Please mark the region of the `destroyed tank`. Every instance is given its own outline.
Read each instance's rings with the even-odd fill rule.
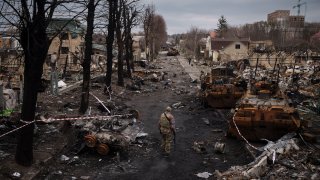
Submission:
[[[201,96],[206,107],[208,105],[214,108],[231,108],[235,107],[236,102],[242,97],[245,92],[247,88],[247,84],[244,80],[236,78],[233,72],[233,68],[225,66],[218,66],[211,69],[211,73],[208,73],[206,76],[200,77],[201,81]]]
[[[286,96],[281,93],[278,89],[277,83],[272,81],[262,80],[264,81],[253,82],[251,85],[251,92],[246,94],[244,98],[240,99],[236,106],[236,108],[232,118],[230,119],[229,124],[228,135],[235,136],[239,138],[242,136],[248,140],[253,141],[257,141],[262,139],[275,140],[280,138],[287,133],[297,131],[301,127],[301,123],[299,115],[297,110],[293,106],[291,101]]]
[[[263,139],[276,140],[289,132],[293,132],[299,129],[301,124],[299,116],[297,110],[289,104],[289,102],[285,99],[274,98],[268,99],[260,99],[256,97],[251,97],[249,98],[245,98],[240,101],[238,106],[235,110],[235,112],[232,118],[229,122],[228,134],[233,136],[240,137],[240,134],[248,140],[255,141]]]

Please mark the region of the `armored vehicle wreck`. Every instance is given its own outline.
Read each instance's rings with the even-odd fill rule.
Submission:
[[[236,78],[233,73],[233,69],[229,67],[225,66],[219,66],[212,68],[211,73],[209,73],[205,76],[201,77],[201,96],[205,105],[208,105],[214,108],[231,108],[235,107],[236,102],[243,96],[247,88],[247,84],[244,80]]]

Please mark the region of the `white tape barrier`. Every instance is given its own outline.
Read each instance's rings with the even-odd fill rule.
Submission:
[[[110,120],[114,118],[127,117],[129,117],[133,115],[131,114],[125,114],[123,115],[102,116],[93,116],[77,117],[69,118],[71,117],[63,118],[51,118],[45,119],[42,115],[41,120],[27,121],[20,120],[20,122],[24,123],[25,124],[17,128],[7,132],[1,135],[0,134],[0,138],[1,138],[12,133],[17,131],[33,123],[37,122],[41,122],[48,123],[60,121],[67,121],[84,120],[90,120],[92,119],[104,121],[105,120]]]

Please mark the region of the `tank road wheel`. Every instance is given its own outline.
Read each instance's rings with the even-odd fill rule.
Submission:
[[[110,150],[108,145],[103,143],[99,144],[98,144],[96,148],[97,152],[101,155],[107,155],[108,154]]]
[[[89,147],[95,147],[97,142],[97,140],[95,136],[91,134],[87,134],[84,138],[85,144]]]

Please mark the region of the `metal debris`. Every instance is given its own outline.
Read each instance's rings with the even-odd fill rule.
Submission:
[[[299,161],[293,162],[295,161],[286,162],[284,158],[291,153],[295,154],[298,153],[304,153],[298,150],[301,150],[297,144],[298,139],[289,138],[293,136],[285,136],[276,142],[270,142],[264,147],[265,151],[254,160],[254,161],[247,165],[241,166],[235,166],[230,168],[230,169],[223,173],[217,172],[214,174],[219,178],[226,178],[230,177],[237,178],[246,178],[244,179],[258,178],[266,175],[267,171],[273,172],[273,168],[278,168],[278,171],[284,171],[278,167],[284,167],[288,172],[287,168],[299,171],[302,171],[296,166],[301,166],[301,163],[306,161],[306,159]],[[277,176],[278,173],[274,173],[273,175]],[[274,163],[276,165],[269,165]]]
[[[214,151],[218,153],[225,153],[225,143],[216,142],[214,146]]]
[[[198,153],[206,153],[207,151],[205,145],[206,144],[202,141],[195,141],[193,144],[192,148]]]

